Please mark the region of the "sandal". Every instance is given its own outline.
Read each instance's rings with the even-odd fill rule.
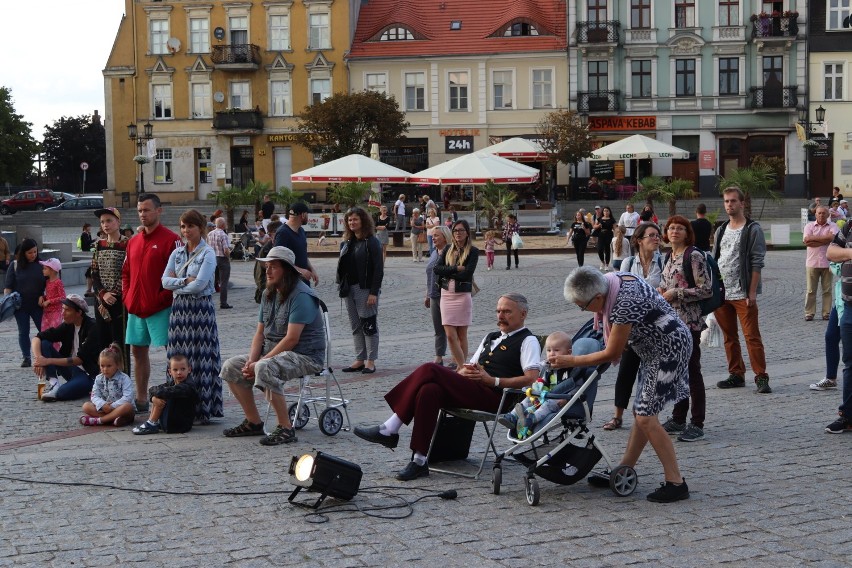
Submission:
[[[622,426],[623,422],[622,418],[617,417],[613,417],[610,421],[607,422],[603,425],[603,429],[609,431],[620,429]]]

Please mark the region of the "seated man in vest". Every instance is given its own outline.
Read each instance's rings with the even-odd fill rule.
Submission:
[[[277,445],[296,441],[295,431],[289,418],[287,405],[282,389],[282,382],[319,371],[323,368],[325,348],[325,331],[319,301],[311,287],[303,282],[295,265],[295,255],[289,248],[277,246],[271,248],[266,257],[256,259],[266,264],[266,288],[262,295],[258,323],[248,356],[234,356],[223,363],[221,376],[243,409],[246,418],[240,425],[224,430],[225,437],[264,435],[264,430],[251,387],[267,392],[278,419],[278,426],[270,433],[259,440],[262,445]]]
[[[399,480],[407,481],[430,475],[426,458],[440,407],[459,407],[497,413],[503,388],[523,388],[529,386],[538,377],[541,349],[538,340],[524,325],[528,310],[527,298],[518,293],[506,293],[498,299],[496,314],[499,331],[491,333],[485,337],[468,363],[456,372],[440,365],[429,363],[422,365],[384,396],[394,413],[386,422],[379,426],[355,428],[354,433],[360,438],[392,448],[397,446],[401,426],[414,421],[410,446],[414,453],[413,460],[395,477]]]
[[[42,401],[72,400],[85,397],[90,394],[95,378],[99,372],[99,357],[101,350],[105,347],[94,321],[88,314],[88,304],[84,298],[76,294],[69,294],[62,302],[62,314],[63,322],[59,326],[41,331],[32,340],[33,370],[39,378],[49,381],[42,394]],[[54,343],[59,343],[59,349],[55,348]]]

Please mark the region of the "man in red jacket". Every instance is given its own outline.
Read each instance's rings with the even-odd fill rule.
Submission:
[[[151,345],[164,347],[167,343],[168,325],[173,292],[163,289],[161,280],[171,253],[181,242],[179,236],[159,223],[162,210],[159,197],[151,192],[138,195],[137,211],[144,231],[131,238],[127,245],[126,256],[122,271],[122,297],[128,313],[126,344],[130,346],[135,368],[136,408],[142,411],[148,410],[147,393],[150,372],[149,349]]]

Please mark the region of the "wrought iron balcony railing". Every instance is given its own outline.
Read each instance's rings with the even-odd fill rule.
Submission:
[[[617,111],[621,110],[619,101],[621,92],[618,90],[608,90],[604,91],[594,91],[578,92],[578,112],[583,113]]]
[[[596,22],[577,22],[577,42],[581,44],[619,43],[620,21],[598,21]]]
[[[213,63],[218,67],[224,69],[230,68],[243,70],[249,68],[257,69],[261,61],[260,49],[257,45],[251,44],[233,44],[231,45],[225,45],[213,46],[212,57]]]
[[[217,130],[259,131],[263,129],[263,120],[261,112],[259,109],[248,110],[232,109],[226,111],[216,112],[213,122],[213,128]]]
[[[755,109],[780,109],[789,108],[794,109],[798,107],[797,86],[777,87],[765,87],[751,87],[752,101],[751,107]]]
[[[799,31],[797,20],[797,16],[771,16],[763,17],[757,16],[752,22],[753,29],[752,34],[753,38],[775,38],[796,37]]]

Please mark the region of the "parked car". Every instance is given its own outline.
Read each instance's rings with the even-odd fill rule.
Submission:
[[[53,194],[50,190],[44,189],[34,189],[20,192],[11,197],[0,202],[0,215],[8,215],[13,214],[19,211],[36,210],[43,210],[54,205],[54,199]]]
[[[63,212],[85,210],[96,210],[104,207],[103,198],[102,196],[87,196],[85,197],[74,197],[65,201],[60,205],[46,209],[45,211],[54,212]]]
[[[76,195],[69,193],[59,191],[55,191],[51,193],[53,193],[54,201],[53,205],[55,206],[60,204],[70,199],[77,197]]]

